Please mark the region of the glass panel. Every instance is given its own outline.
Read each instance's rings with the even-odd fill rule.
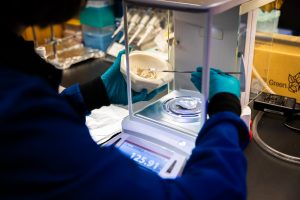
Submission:
[[[260,8],[258,17],[256,39],[255,43],[254,62],[253,75],[251,87],[251,91],[255,96],[264,91],[270,93],[274,93],[285,96],[296,98],[299,103],[300,100],[300,44],[300,40],[299,36],[291,35],[297,31],[297,26],[295,23],[295,27],[287,26],[284,20],[288,18],[288,7],[281,11],[282,1],[276,1],[276,2]],[[290,16],[290,20],[297,16]],[[283,18],[281,19],[281,14]]]
[[[274,47],[275,43],[274,37],[279,36],[278,31],[278,23],[280,15],[280,10],[277,9],[276,2],[265,5],[258,9],[257,23],[255,44],[253,66],[253,73],[252,77],[250,98],[254,99],[257,96],[262,92],[274,93],[273,89],[272,89],[268,83],[272,78],[268,76],[270,76],[270,71],[273,64],[270,63],[274,61]]]
[[[196,71],[197,67],[204,66],[207,53],[206,47],[208,24],[208,13],[187,13],[183,12],[139,7],[131,7],[128,12],[130,17],[128,25],[129,44],[132,49],[130,55],[131,81],[133,92],[133,101],[135,101],[135,97],[140,96],[135,92],[141,92],[144,87],[148,89],[148,97],[152,95],[152,91],[162,90],[167,83],[168,87],[153,98],[146,98],[146,101],[133,104],[133,119],[142,119],[145,123],[150,122],[182,132],[192,135],[197,135],[202,126],[201,113],[202,95],[191,81],[191,72]],[[240,67],[238,57],[240,38],[239,39],[240,25],[239,8],[236,7],[224,13],[212,17],[211,37],[211,66],[226,72],[240,72]]]
[[[133,104],[133,111],[136,112],[146,107],[156,101],[168,92],[168,83],[173,80],[173,73],[162,72],[162,70],[172,70],[173,68],[169,58],[171,49],[170,45],[172,45],[172,24],[169,20],[172,13],[166,10],[155,9],[139,7],[131,7],[128,11],[129,20],[128,25],[129,46],[131,50],[130,57],[131,79],[131,85],[133,92],[133,101],[139,100],[139,95],[142,99],[146,96],[146,101],[139,102]],[[142,95],[142,94],[146,88],[148,95]]]

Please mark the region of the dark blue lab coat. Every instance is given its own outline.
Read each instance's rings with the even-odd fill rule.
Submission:
[[[248,129],[236,113],[229,111],[214,113],[203,127],[197,139],[195,148],[181,176],[175,179],[162,179],[156,174],[138,167],[134,162],[123,155],[120,151],[113,147],[100,147],[93,141],[85,124],[84,117],[87,107],[79,85],[75,85],[68,89],[61,96],[57,92],[57,87],[62,74],[53,69],[46,63],[33,53],[32,45],[19,38],[10,36],[6,46],[6,52],[0,56],[0,199],[119,199],[155,200],[172,199],[223,199],[234,200],[246,198],[246,160],[243,154],[243,149],[248,142]],[[106,98],[105,90],[100,91],[93,91],[100,97]],[[102,102],[103,106],[108,103]]]

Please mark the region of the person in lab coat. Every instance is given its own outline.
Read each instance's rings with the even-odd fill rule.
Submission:
[[[249,139],[247,127],[240,118],[241,109],[239,99],[239,84],[236,79],[215,69],[211,70],[210,101],[208,105],[208,110],[210,117],[203,127],[196,141],[195,147],[181,175],[174,179],[163,179],[156,174],[138,167],[136,163],[128,158],[114,147],[100,147],[93,141],[85,124],[85,116],[93,109],[112,104],[127,104],[126,83],[119,71],[120,54],[113,65],[100,77],[83,85],[76,84],[67,89],[61,94],[56,93],[61,80],[62,73],[37,55],[32,42],[24,41],[20,34],[25,27],[32,25],[46,26],[52,24],[63,22],[77,14],[86,1],[79,0],[53,0],[49,1],[29,0],[2,1],[2,18],[1,22],[0,87],[0,199],[136,199],[140,200],[155,199],[246,199],[246,178],[247,164],[242,150],[247,146]],[[161,90],[149,94],[146,89],[133,95],[134,102],[149,100]],[[202,69],[198,68],[192,75],[191,80],[197,88],[201,88],[201,77]]]

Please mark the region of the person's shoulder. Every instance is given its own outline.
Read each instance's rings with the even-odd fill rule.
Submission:
[[[15,70],[5,69],[0,69],[1,73],[0,74],[0,107],[3,112],[10,112],[8,113],[17,112],[23,110],[27,110],[36,107],[47,104],[51,106],[52,105],[58,102],[62,102],[59,96],[57,91],[50,86],[47,82],[40,77],[26,74],[19,72]]]
[[[34,92],[38,92],[36,94],[46,93],[51,94],[55,94],[56,92],[47,82],[40,77],[23,73],[16,70],[4,68],[1,68],[0,79],[1,98],[14,98],[17,96],[23,96],[23,98],[27,98],[35,96]]]
[[[30,124],[37,121],[55,121],[63,117],[64,117],[64,122],[69,120],[78,123],[82,121],[71,106],[59,95],[57,91],[50,86],[47,82],[40,77],[24,74],[10,70],[0,70],[0,80],[0,121],[9,124],[18,122],[18,119],[22,119],[21,123],[27,122]]]

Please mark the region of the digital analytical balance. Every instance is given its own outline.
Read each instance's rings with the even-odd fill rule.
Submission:
[[[114,145],[126,155],[138,163],[141,167],[153,171],[162,177],[171,178],[180,175],[194,147],[197,136],[207,118],[206,108],[209,88],[209,74],[210,66],[226,71],[234,72],[243,72],[244,76],[237,76],[241,81],[242,105],[247,105],[249,98],[250,82],[255,33],[257,8],[272,1],[250,0],[123,0],[124,13],[126,14],[129,6],[139,6],[143,9],[152,8],[168,10],[168,24],[173,24],[174,42],[169,42],[168,61],[175,70],[195,70],[197,66],[203,66],[202,93],[197,90],[190,80],[191,74],[175,73],[173,79],[168,85],[167,91],[161,96],[141,104],[132,104],[132,86],[130,72],[130,64],[128,44],[127,15],[124,15],[124,26],[128,91],[128,102],[129,116],[122,121],[122,133],[109,141],[106,145]]]

